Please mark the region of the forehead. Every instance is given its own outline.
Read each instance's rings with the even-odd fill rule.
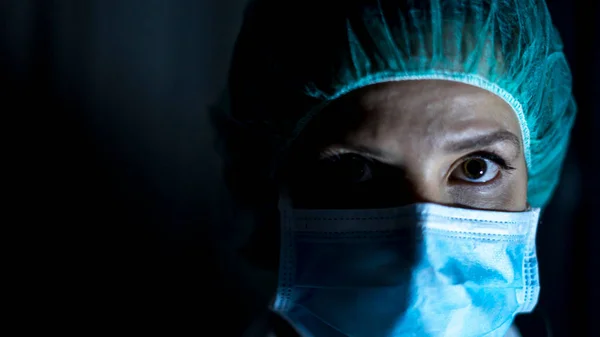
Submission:
[[[462,83],[439,80],[419,80],[382,83],[363,88],[341,99],[334,107],[330,116],[346,126],[346,131],[360,132],[361,130],[383,136],[389,135],[398,136],[403,135],[427,134],[431,136],[447,133],[456,133],[467,132],[477,129],[488,131],[501,129],[511,131],[520,136],[520,126],[516,115],[512,109],[503,99],[484,89]]]

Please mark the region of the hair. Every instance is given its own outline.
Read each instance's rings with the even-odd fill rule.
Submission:
[[[252,208],[275,201],[278,193],[278,171],[292,143],[324,106],[351,91],[368,85],[389,81],[417,79],[446,79],[478,86],[497,94],[513,107],[521,125],[529,177],[528,200],[533,207],[540,207],[547,203],[558,181],[576,109],[571,94],[571,76],[562,51],[562,44],[542,0],[429,0],[311,0],[295,1],[255,0],[248,5],[234,51],[226,91],[221,102],[213,107],[212,115],[219,139],[219,147],[223,160],[223,173],[229,189],[239,205]]]

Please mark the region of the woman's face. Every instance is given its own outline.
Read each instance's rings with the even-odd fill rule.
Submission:
[[[287,182],[295,206],[301,208],[373,208],[398,206],[418,202],[430,202],[460,207],[512,211],[523,211],[527,206],[527,172],[523,151],[520,127],[514,112],[502,99],[487,91],[473,86],[449,81],[423,80],[384,83],[367,87],[341,98],[329,107],[307,127],[292,154],[287,177]]]

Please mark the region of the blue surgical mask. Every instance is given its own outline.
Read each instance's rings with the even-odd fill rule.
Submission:
[[[389,209],[363,210],[293,210],[285,200],[280,203],[281,223],[281,240],[279,285],[272,309],[287,320],[305,337],[342,337],[435,336],[456,337],[505,336],[516,314],[530,312],[536,305],[539,293],[538,266],[535,247],[535,236],[540,209],[533,209],[523,212],[501,212],[463,209],[427,203]]]

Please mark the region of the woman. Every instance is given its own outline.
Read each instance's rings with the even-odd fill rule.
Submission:
[[[225,178],[240,207],[253,210],[253,235],[244,252],[246,258],[261,269],[271,271],[273,283],[265,276],[254,289],[257,305],[268,305],[274,316],[254,323],[247,335],[354,336],[503,336],[517,333],[510,330],[515,314],[531,312],[537,302],[539,287],[535,242],[537,219],[556,186],[575,113],[571,90],[571,80],[560,40],[542,0],[457,0],[453,1],[365,0],[308,0],[293,2],[261,0],[250,3],[235,48],[228,84],[227,109],[220,109],[220,133],[224,140]]]

